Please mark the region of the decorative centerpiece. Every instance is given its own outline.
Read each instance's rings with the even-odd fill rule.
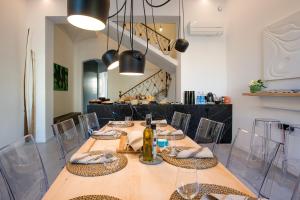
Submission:
[[[250,91],[251,93],[255,93],[260,91],[264,88],[266,88],[266,86],[265,86],[263,81],[260,79],[258,80],[252,80],[249,85]]]

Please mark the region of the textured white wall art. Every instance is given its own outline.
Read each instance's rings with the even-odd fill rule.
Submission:
[[[276,80],[283,79],[300,78],[300,11],[297,12],[265,28],[263,35],[263,44],[264,74],[264,80]]]

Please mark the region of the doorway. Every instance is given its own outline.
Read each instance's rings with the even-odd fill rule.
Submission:
[[[92,59],[94,60],[89,60],[84,62],[83,65],[83,112],[86,113],[87,111],[87,104],[88,106],[90,100],[100,98],[98,97],[103,97],[107,98],[107,69],[103,62],[99,59]]]

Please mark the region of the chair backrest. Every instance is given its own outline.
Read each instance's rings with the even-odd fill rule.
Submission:
[[[0,167],[4,177],[10,189],[13,199],[32,200],[37,200],[41,199],[46,192],[48,188],[48,182],[47,177],[43,163],[39,152],[35,142],[32,136],[33,135],[29,135],[14,143],[7,146],[0,150]]]
[[[292,199],[293,200],[299,200],[300,198],[300,174],[297,179],[297,181],[293,192]]]
[[[224,123],[219,122],[215,121],[205,118],[201,118],[194,138],[194,141],[198,143],[212,143],[213,145],[212,150],[216,149],[215,148],[215,144],[219,142],[222,138],[222,134],[224,129]]]
[[[83,139],[87,139],[91,136],[90,135],[86,121],[85,116],[86,115],[79,115],[78,118],[80,126],[81,134],[81,135]]]
[[[85,138],[88,139],[91,135],[93,131],[96,131],[100,129],[100,127],[97,115],[94,111],[93,113],[90,113],[79,116],[79,120],[82,132],[83,133]]]
[[[266,182],[266,179],[275,158],[279,149],[280,144],[274,141],[258,135],[247,131],[242,129],[238,129],[238,131],[231,146],[229,156],[227,162],[227,168],[231,171],[238,177],[245,181],[248,185],[252,187],[257,191],[258,195],[268,198],[270,195],[271,191],[262,191],[263,187],[268,188],[264,183],[271,184],[273,183],[270,181]]]
[[[182,121],[182,113],[175,111],[172,118],[171,125],[172,126],[177,129],[179,129]]]
[[[9,186],[8,186],[5,178],[4,177],[2,171],[1,173],[1,168],[0,171],[0,200],[8,200],[12,199],[10,189],[9,191]]]
[[[52,125],[53,133],[61,147],[61,152],[64,159],[66,159],[66,154],[67,154],[76,148],[80,145],[80,137],[78,133],[75,125],[73,119],[70,119],[65,121]]]
[[[172,118],[171,125],[172,126],[177,129],[183,130],[184,134],[188,134],[187,133],[188,130],[191,117],[191,114],[188,114],[175,111]]]

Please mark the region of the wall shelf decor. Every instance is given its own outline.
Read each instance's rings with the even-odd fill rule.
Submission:
[[[277,97],[300,97],[300,93],[299,92],[297,93],[292,93],[276,92],[259,92],[255,93],[244,93],[241,95],[246,96],[262,96]]]

